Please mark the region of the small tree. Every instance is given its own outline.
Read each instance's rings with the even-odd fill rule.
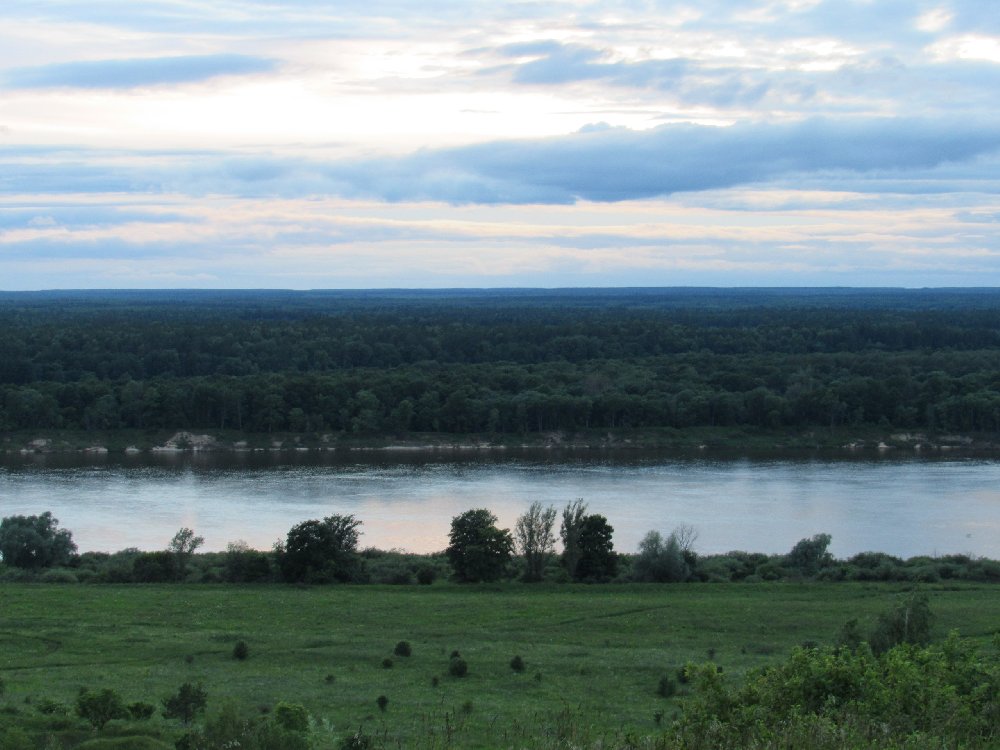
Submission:
[[[657,531],[649,531],[640,543],[638,554],[634,562],[632,574],[635,580],[647,582],[679,582],[687,580],[691,573],[681,541],[688,538],[687,533],[683,536],[675,530],[665,541]]]
[[[582,499],[578,499],[567,505],[562,512],[562,519],[560,529],[560,537],[563,544],[562,562],[570,576],[575,578],[578,564],[581,556],[580,535],[584,519],[586,515],[586,505]]]
[[[166,550],[175,556],[178,578],[183,579],[186,573],[187,565],[197,548],[204,544],[204,537],[196,536],[191,528],[183,527],[173,536]]]
[[[323,582],[339,581],[343,582],[351,580],[357,574],[358,560],[356,552],[361,522],[352,515],[332,515],[321,520],[309,520],[296,525],[289,530],[284,548],[278,553],[283,577],[288,581]]]
[[[580,580],[606,580],[615,576],[617,570],[617,556],[614,551],[612,542],[613,528],[604,516],[599,514],[592,514],[584,517],[579,532],[579,544],[580,556],[576,568],[576,578]]]
[[[881,614],[869,638],[869,643],[874,653],[878,654],[883,653],[902,643],[924,646],[929,643],[933,616],[930,610],[927,594],[914,592],[888,612]]]
[[[832,538],[829,534],[818,534],[809,539],[802,539],[785,555],[783,563],[786,567],[797,571],[806,576],[813,576],[823,567],[832,562],[832,557],[827,550]]]
[[[76,711],[79,716],[87,721],[97,730],[101,730],[107,722],[113,719],[124,719],[129,718],[129,713],[118,693],[111,689],[106,688],[99,690],[82,689],[76,699]]]
[[[513,541],[509,530],[496,528],[497,517],[486,509],[474,509],[452,518],[450,536],[450,544],[446,551],[457,580],[464,582],[493,581],[501,577],[513,551]]]
[[[544,568],[554,548],[555,538],[552,534],[557,511],[552,507],[544,508],[536,500],[516,522],[514,535],[518,551],[524,556],[525,562],[524,580],[528,582],[542,581]]]
[[[186,682],[180,686],[177,692],[163,700],[163,717],[168,718],[177,718],[185,725],[189,725],[197,715],[205,710],[207,699],[207,694],[200,684],[196,686]]]
[[[70,531],[58,528],[58,520],[47,510],[39,516],[24,516],[16,515],[3,518],[0,522],[0,557],[6,565],[22,568],[37,569],[67,564],[77,548]]]

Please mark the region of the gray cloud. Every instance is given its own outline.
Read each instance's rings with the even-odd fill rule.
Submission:
[[[121,159],[104,160],[108,155],[72,151],[48,160],[18,161],[16,149],[0,150],[0,185],[4,193],[133,192],[223,193],[247,197],[326,195],[372,198],[393,202],[429,200],[460,204],[569,204],[579,200],[614,202],[772,182],[794,177],[797,183],[817,189],[848,183],[853,191],[874,180],[881,191],[894,184],[934,193],[966,188],[971,180],[995,186],[995,164],[978,158],[1000,150],[1000,127],[966,122],[888,119],[814,119],[792,124],[743,123],[721,128],[684,124],[639,131],[617,128],[590,128],[572,135],[536,140],[501,141],[451,149],[422,150],[400,158],[374,158],[335,162],[269,155],[235,157],[224,153],[180,154],[168,166],[145,164],[125,168]]]
[[[275,61],[263,58],[233,54],[122,59],[74,62],[8,70],[0,79],[5,87],[19,89],[50,88],[74,88],[97,89],[130,88],[195,82],[225,75],[244,75],[272,71],[276,66]]]

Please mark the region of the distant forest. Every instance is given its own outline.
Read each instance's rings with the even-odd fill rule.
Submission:
[[[419,432],[506,434],[657,427],[736,426],[764,428],[868,426],[922,431],[1000,432],[1000,290],[796,289],[584,289],[570,290],[286,292],[238,291],[0,293],[0,429],[231,429],[253,432],[392,434]]]

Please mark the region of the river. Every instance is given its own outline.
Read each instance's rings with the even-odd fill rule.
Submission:
[[[80,550],[162,549],[180,526],[190,527],[205,538],[205,550],[219,550],[237,539],[266,550],[297,522],[333,514],[353,514],[363,522],[361,545],[428,553],[445,548],[451,517],[471,508],[488,507],[507,528],[534,500],[561,508],[578,497],[609,519],[618,551],[634,551],[643,535],[653,529],[666,533],[680,524],[693,526],[699,534],[694,549],[705,554],[737,549],[774,553],[787,551],[797,540],[823,532],[832,534],[831,551],[839,558],[872,549],[902,556],[961,553],[1000,559],[1000,460],[969,457],[821,457],[805,458],[680,456],[638,451],[576,453],[528,450],[509,452],[283,452],[148,454],[134,456],[8,455],[0,461],[0,515],[52,513],[72,532]]]

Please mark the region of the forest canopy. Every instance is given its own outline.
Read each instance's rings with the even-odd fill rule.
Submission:
[[[1000,290],[811,290],[611,289],[599,290],[276,292],[69,292],[0,293],[0,429],[234,429],[250,432],[343,432],[363,435],[414,432],[527,434],[554,430],[631,429],[651,427],[736,426],[755,428],[870,426],[931,431],[1000,432]]]

